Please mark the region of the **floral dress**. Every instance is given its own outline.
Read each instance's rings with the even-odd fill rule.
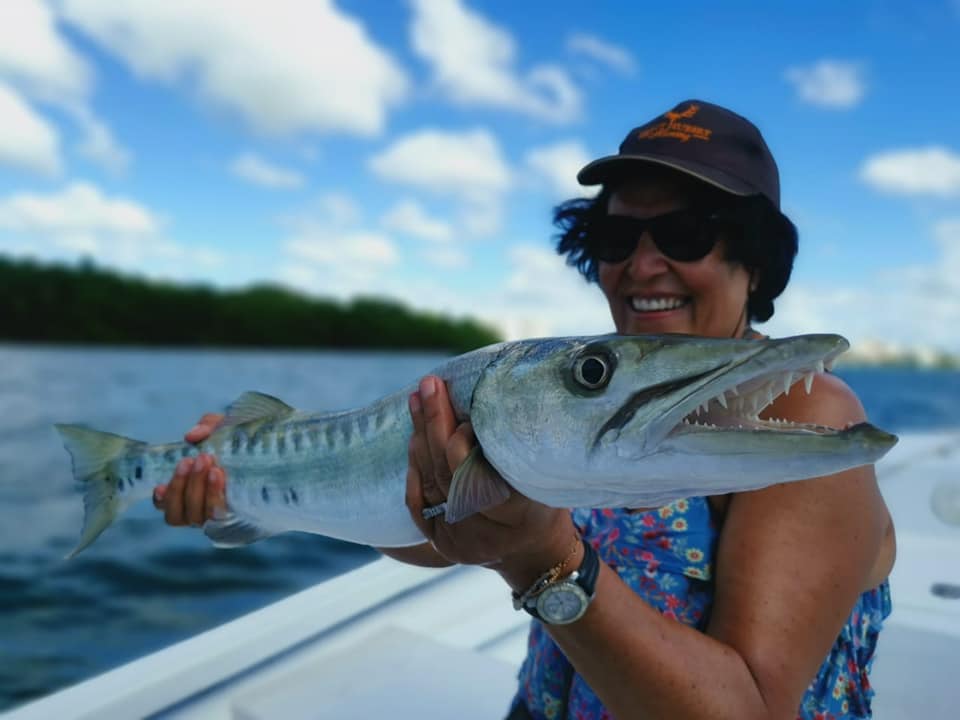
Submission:
[[[576,525],[597,550],[601,560],[609,564],[634,591],[665,616],[704,631],[713,597],[712,571],[718,532],[706,497],[678,501],[658,509],[633,513],[625,509],[575,510],[573,515]],[[887,582],[861,595],[818,673],[805,692],[797,717],[806,720],[841,720],[871,717],[870,702],[873,692],[867,679],[880,629],[891,608]],[[534,719],[606,720],[611,717],[585,681],[573,669],[540,622],[532,621],[527,655],[519,674],[519,689],[513,705],[523,704]]]

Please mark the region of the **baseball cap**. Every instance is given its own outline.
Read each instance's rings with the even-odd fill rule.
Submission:
[[[737,195],[764,195],[779,209],[780,205],[779,173],[774,159],[758,128],[745,118],[723,107],[700,100],[685,100],[663,114],[632,130],[621,143],[618,154],[606,156],[593,161],[579,171],[577,178],[582,185],[602,184],[614,177],[620,177],[638,164],[653,164],[669,167]]]

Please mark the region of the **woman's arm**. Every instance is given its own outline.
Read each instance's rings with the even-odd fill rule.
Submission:
[[[812,480],[781,485],[732,497],[718,546],[715,602],[706,634],[662,616],[625,585],[609,567],[602,566],[595,599],[582,619],[568,626],[546,626],[553,637],[614,716],[626,718],[795,718],[802,694],[826,656],[870,574],[886,529],[887,515],[870,467]],[[810,395],[796,392],[770,412],[797,421],[841,427],[864,418],[859,402],[843,384],[832,378],[818,378]],[[494,565],[516,591],[525,588],[534,577],[562,557],[566,543],[561,525],[557,531],[524,538],[525,552],[501,557]],[[446,526],[440,552],[454,559],[477,552],[473,538],[456,526]],[[522,530],[514,527],[509,531],[522,537]]]

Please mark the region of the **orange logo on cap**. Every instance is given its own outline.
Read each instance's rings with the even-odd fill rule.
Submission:
[[[640,139],[647,139],[671,137],[687,143],[691,138],[709,142],[712,130],[683,121],[692,118],[700,111],[700,105],[692,104],[680,112],[669,111],[664,114],[666,121],[644,130],[637,134]]]

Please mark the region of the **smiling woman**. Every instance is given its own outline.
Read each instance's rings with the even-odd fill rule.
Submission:
[[[455,525],[419,516],[422,507],[446,501],[451,475],[471,450],[473,433],[453,419],[442,387],[427,378],[412,406],[414,423],[408,496],[411,511],[431,542],[419,555],[393,553],[411,561],[480,563],[497,570],[535,618],[510,718],[642,717],[671,718],[865,718],[871,716],[868,674],[880,626],[890,609],[886,578],[893,564],[893,529],[870,465],[801,482],[722,496],[692,497],[660,507],[550,510],[522,498]],[[558,251],[603,291],[618,332],[626,334],[673,333],[711,337],[758,338],[748,322],[768,319],[789,278],[797,248],[796,228],[780,211],[778,167],[755,125],[728,110],[702,101],[687,101],[628,133],[617,154],[590,163],[577,175],[581,183],[603,185],[596,198],[570,201],[557,208]],[[801,392],[781,395],[761,412],[760,427],[778,418],[810,428],[843,427],[865,420],[858,398],[834,376],[819,375]],[[538,601],[573,583],[586,593],[565,592],[568,616],[542,615]],[[744,408],[737,389],[707,406],[707,418],[726,418]],[[567,559],[571,530],[585,539],[582,551]],[[789,373],[779,381],[788,387],[800,377]],[[594,554],[601,560],[599,574],[592,573]],[[771,468],[773,478],[786,469]]]

